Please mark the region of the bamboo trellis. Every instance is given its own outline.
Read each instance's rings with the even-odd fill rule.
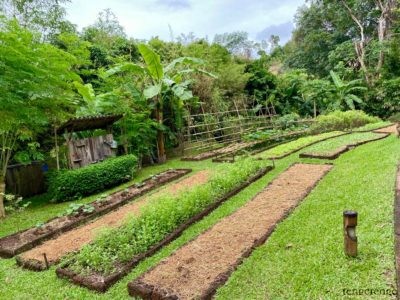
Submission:
[[[244,134],[263,129],[273,128],[272,120],[274,116],[266,114],[262,110],[256,111],[253,109],[239,109],[235,102],[235,109],[226,111],[206,113],[202,106],[201,113],[194,114],[186,116],[186,127],[183,134],[184,142],[184,151],[197,151],[215,148],[226,144],[240,141]]]

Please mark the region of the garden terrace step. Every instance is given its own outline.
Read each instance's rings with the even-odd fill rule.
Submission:
[[[107,214],[91,222],[61,235],[54,239],[45,242],[41,245],[22,254],[16,257],[18,265],[30,270],[41,271],[48,269],[49,266],[58,263],[62,257],[69,253],[77,251],[86,244],[92,242],[99,230],[104,227],[111,228],[120,226],[125,218],[131,214],[139,215],[141,208],[149,203],[161,194],[177,195],[187,189],[205,183],[208,179],[211,171],[203,170],[181,180],[155,193],[123,206],[114,211]],[[46,253],[46,258],[43,257]]]
[[[332,165],[296,164],[288,169],[275,179],[261,192],[231,215],[226,217],[190,242],[180,248],[167,258],[135,280],[128,284],[128,289],[131,296],[141,297],[145,299],[210,299],[218,287],[224,284],[230,275],[243,260],[250,255],[254,248],[264,243],[271,234],[278,223],[282,220],[305,198],[324,175],[331,170]]]
[[[136,184],[129,187],[123,191],[116,192],[110,195],[102,201],[97,202],[95,201],[91,203],[95,209],[91,212],[86,213],[82,212],[77,215],[58,217],[50,220],[39,228],[34,227],[2,238],[0,240],[0,257],[6,258],[10,258],[16,255],[33,248],[45,241],[52,238],[57,235],[77,227],[97,217],[105,214],[148,192],[179,178],[191,172],[191,169],[173,169],[161,173],[144,180],[140,185]]]
[[[252,176],[219,198],[200,212],[192,217],[182,224],[158,243],[152,246],[146,251],[131,258],[131,260],[123,264],[117,262],[114,264],[115,270],[113,273],[106,275],[93,271],[89,273],[80,274],[70,269],[68,264],[67,264],[61,268],[57,268],[56,272],[58,277],[68,279],[74,283],[99,292],[104,292],[116,282],[127,274],[142,260],[152,255],[164,246],[168,244],[178,237],[189,227],[209,214],[227,200],[241,191],[252,183],[260,178],[273,169],[272,165],[262,169],[261,169]]]
[[[300,151],[308,147],[327,140],[333,139],[337,137],[350,134],[351,133],[336,131],[338,132],[331,132],[310,136],[303,137],[303,139],[311,138],[316,138],[316,140],[305,143],[304,144],[296,145],[296,147],[290,148],[278,154],[271,155],[266,157],[267,159],[274,160],[282,159],[290,155]],[[274,147],[271,147],[262,151],[258,151],[254,153],[255,157],[259,159],[263,159],[265,154],[261,152],[267,152],[275,151],[281,147],[286,147],[292,143],[297,143],[302,140],[302,138],[292,141],[284,142],[279,144]]]
[[[326,159],[331,160],[337,159],[337,158],[344,153],[349,151],[357,147],[365,144],[371,142],[379,140],[386,138],[391,134],[388,133],[384,134],[374,133],[375,137],[370,138],[366,139],[363,139],[352,142],[348,142],[348,143],[331,150],[329,152],[316,150],[315,152],[311,149],[306,152],[300,154],[299,157],[302,158]],[[359,134],[364,134],[362,133],[355,133],[348,135],[349,136]]]
[[[185,161],[200,161],[215,157],[219,155],[223,155],[232,153],[241,150],[253,147],[261,142],[257,141],[253,141],[251,142],[244,142],[231,144],[225,147],[219,149],[213,150],[206,152],[193,156],[184,157],[180,160]]]

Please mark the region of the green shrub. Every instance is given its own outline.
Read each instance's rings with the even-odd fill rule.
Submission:
[[[142,253],[161,240],[183,223],[203,210],[222,196],[245,181],[264,166],[258,160],[246,159],[233,164],[224,164],[217,166],[211,177],[206,184],[190,188],[176,196],[162,195],[149,205],[145,206],[139,216],[131,216],[120,228],[110,229],[98,236],[94,242],[83,247],[80,252],[71,257],[65,259],[64,263],[69,264],[71,268],[77,272],[88,272],[92,270],[106,274],[112,272],[115,262],[126,262],[136,255]]]
[[[370,116],[362,111],[353,110],[344,112],[340,111],[336,111],[327,115],[322,115],[317,118],[317,122],[312,126],[312,133],[318,133],[330,131],[340,131],[347,130],[363,126],[370,123],[375,123],[380,121],[380,118]]]
[[[80,169],[70,170],[66,170],[58,172],[49,178],[49,192],[53,200],[53,201],[60,202],[71,200],[85,196],[95,194],[118,185],[124,182],[131,180],[137,165],[137,158],[133,154],[124,156],[108,159],[103,162],[91,165]]]
[[[290,113],[292,114],[287,114],[280,117],[274,121],[274,124],[280,128],[284,130],[286,129],[293,128],[298,126],[298,121],[301,119],[299,115],[295,113]]]

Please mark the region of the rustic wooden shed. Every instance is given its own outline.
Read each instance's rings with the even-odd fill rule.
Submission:
[[[96,116],[80,117],[71,119],[62,125],[57,130],[57,134],[64,134],[67,143],[68,153],[68,161],[70,169],[75,169],[83,167],[87,165],[99,162],[116,154],[116,143],[113,138],[112,131],[112,124],[114,123],[122,117],[122,115],[98,115]],[[84,131],[96,130],[97,129],[105,129],[107,133],[104,135],[78,139],[75,137],[74,133]]]

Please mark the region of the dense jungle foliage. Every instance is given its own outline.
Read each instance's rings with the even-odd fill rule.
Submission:
[[[5,0],[0,3],[0,134],[2,151],[0,165],[2,169],[0,178],[3,183],[8,163],[25,163],[35,160],[51,160],[60,155],[62,167],[66,165],[65,149],[54,146],[54,130],[71,117],[105,114],[123,114],[123,118],[114,125],[114,135],[120,146],[120,153],[136,155],[140,161],[145,156],[151,160],[162,162],[166,160],[166,150],[179,146],[186,115],[246,108],[259,112],[282,115],[291,114],[303,117],[314,117],[338,110],[362,110],[371,115],[387,118],[400,111],[400,43],[399,3],[395,0],[329,0],[311,0],[299,9],[295,19],[296,27],[289,42],[281,46],[278,36],[272,36],[268,41],[256,42],[249,39],[246,32],[219,33],[212,40],[196,37],[192,32],[166,42],[156,37],[143,41],[127,36],[117,18],[110,9],[100,12],[95,23],[78,32],[76,26],[67,20],[64,5],[68,0]]]

